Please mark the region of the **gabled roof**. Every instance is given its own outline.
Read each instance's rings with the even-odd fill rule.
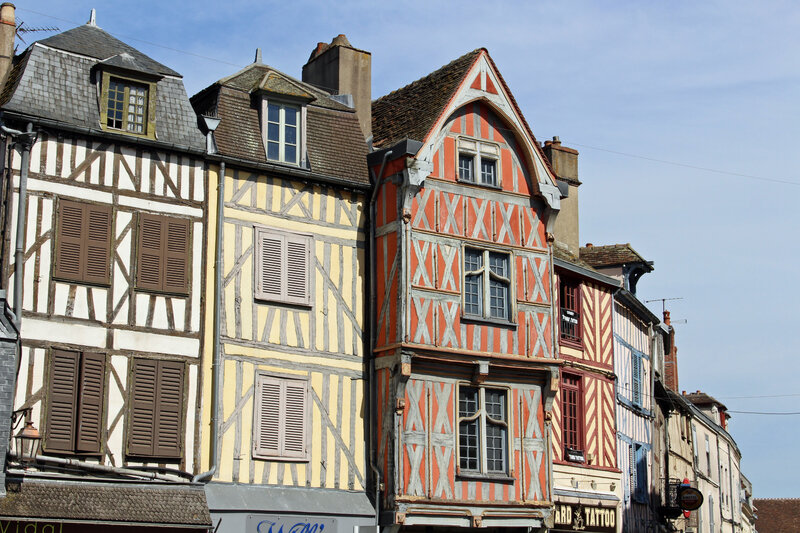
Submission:
[[[632,263],[639,263],[648,264],[648,262],[631,247],[630,243],[621,244],[598,246],[590,244],[580,248],[580,258],[596,268],[615,266]]]
[[[223,78],[192,97],[192,104],[198,114],[215,116],[221,120],[214,134],[218,150],[221,155],[258,164],[268,164],[261,134],[260,99],[255,96],[263,93],[307,104],[306,136],[308,160],[311,172],[320,176],[332,177],[361,188],[368,187],[369,181],[366,161],[367,147],[354,110],[332,99],[330,94],[261,63],[254,63],[232,75]]]
[[[615,288],[620,288],[620,282],[595,270],[591,265],[574,256],[567,250],[559,246],[553,246],[554,267],[564,269],[578,276],[588,278],[593,280]]]
[[[374,147],[388,147],[405,138],[423,141],[434,124],[443,112],[456,89],[460,86],[472,65],[483,49],[477,49],[462,56],[424,77],[373,101],[372,106],[372,121],[373,143]]]
[[[61,127],[132,142],[139,142],[139,138],[121,133],[102,130],[97,88],[93,73],[94,68],[108,66],[143,73],[148,81],[156,80],[155,113],[156,141],[148,141],[199,151],[204,149],[205,141],[197,126],[197,118],[191,106],[179,74],[157,62],[93,25],[88,24],[34,43],[20,56],[16,57],[0,99],[0,105],[7,115],[19,115],[29,119],[37,119],[55,128]]]
[[[727,410],[726,406],[711,396],[701,391],[697,391],[693,393],[683,393],[684,398],[695,405],[700,406],[706,406],[715,405],[721,410],[725,411]]]
[[[769,498],[765,499],[754,499],[753,502],[757,512],[757,518],[755,523],[758,533],[783,533],[795,531],[800,531],[800,499],[796,498]]]
[[[179,73],[154,60],[125,43],[119,40],[95,25],[86,24],[36,42],[45,46],[101,60],[105,60],[121,53],[128,53],[135,62],[150,70],[160,74],[180,77]]]

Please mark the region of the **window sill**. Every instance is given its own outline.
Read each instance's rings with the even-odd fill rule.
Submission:
[[[306,310],[310,310],[314,307],[312,303],[306,303],[290,302],[279,300],[264,298],[255,294],[254,298],[254,302],[258,304],[279,305],[294,308],[298,308]]]
[[[466,314],[462,313],[460,317],[462,322],[475,323],[481,323],[494,325],[504,327],[511,329],[517,329],[517,324],[509,320],[475,315]]]
[[[464,180],[456,177],[456,182],[460,184],[464,184],[482,188],[491,189],[501,191],[503,190],[501,185],[496,185],[486,184],[474,181]]]
[[[96,282],[80,280],[63,278],[52,276],[53,281],[61,283],[75,284],[88,286],[106,288],[111,288],[111,281],[103,282]]]
[[[465,480],[478,480],[496,482],[514,483],[517,479],[504,473],[486,473],[467,471],[462,471],[459,466],[456,473],[456,477]]]
[[[265,456],[253,454],[251,459],[258,461],[268,461],[288,463],[307,463],[311,462],[309,458],[288,457],[278,456]]]
[[[148,288],[134,287],[135,292],[144,293],[172,297],[188,298],[191,292],[188,290],[184,292],[172,291],[166,291]]]
[[[581,341],[563,337],[559,338],[561,345],[565,346],[578,349],[582,349],[583,345]]]

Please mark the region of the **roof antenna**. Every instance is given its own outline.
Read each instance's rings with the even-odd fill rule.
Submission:
[[[262,62],[262,52],[261,48],[257,48],[256,52],[255,59],[254,63],[259,64],[263,63]]]
[[[89,22],[88,20],[87,24],[91,26],[96,26],[96,11],[93,7],[91,10]]]

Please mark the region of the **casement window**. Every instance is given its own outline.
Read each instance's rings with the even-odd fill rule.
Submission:
[[[495,187],[499,187],[499,167],[498,163],[500,153],[498,145],[486,143],[471,139],[459,138],[458,143],[458,180],[466,182]]]
[[[576,281],[565,278],[560,278],[560,308],[561,312],[560,329],[561,338],[571,342],[580,343],[581,339],[580,309],[580,284]]]
[[[707,474],[710,478],[712,474],[711,461],[711,451],[709,437],[708,435],[705,435],[705,450],[706,456]]]
[[[308,459],[308,414],[309,404],[308,381],[304,379],[284,378],[258,373],[256,380],[254,416],[253,457],[261,459],[271,459],[304,461]]]
[[[185,366],[184,362],[137,358],[132,361],[132,367],[128,419],[128,454],[134,456],[176,459],[181,457],[183,434],[184,380]]]
[[[107,72],[102,72],[100,100],[101,125],[104,130],[151,138],[155,138],[155,98],[156,83],[142,80],[129,79]]]
[[[568,374],[563,374],[561,385],[561,402],[563,443],[565,450],[565,458],[570,459],[579,456],[569,452],[579,452],[584,450],[583,431],[583,411],[582,407],[583,397],[580,377]]]
[[[464,248],[464,256],[463,311],[465,315],[510,321],[512,316],[511,265],[511,256],[506,253],[470,248]]]
[[[632,351],[631,360],[631,396],[633,404],[640,407],[643,405],[642,398],[642,360],[640,355]]]
[[[112,206],[63,200],[58,201],[56,226],[54,278],[61,280],[92,284],[108,284],[110,280],[109,271],[112,223]]]
[[[185,219],[140,213],[138,220],[137,263],[136,289],[169,293],[188,294],[190,258],[190,221]]]
[[[263,127],[262,134],[267,160],[294,165],[301,165],[302,158],[302,146],[303,108],[300,106],[265,100],[262,105]]]
[[[310,268],[312,241],[310,236],[284,232],[267,228],[256,227],[255,232],[256,267],[255,294],[256,299],[303,305],[311,305],[310,283]]]
[[[95,454],[101,452],[101,438],[103,427],[103,410],[105,394],[105,355],[97,353],[79,352],[52,349],[50,357],[47,394],[47,415],[44,448],[47,452]]]
[[[630,471],[629,475],[631,491],[634,501],[641,503],[647,503],[648,494],[647,475],[647,454],[645,446],[640,443],[632,443],[629,448]]]
[[[463,385],[459,385],[458,390],[459,399],[458,416],[459,467],[461,473],[508,474],[508,459],[509,435],[507,390]]]

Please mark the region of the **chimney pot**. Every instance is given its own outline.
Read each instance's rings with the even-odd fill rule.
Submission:
[[[586,246],[584,247],[591,248],[593,247],[593,243],[586,243]]]
[[[552,139],[553,144],[561,145],[560,137],[558,136],[553,136],[553,141]]]

